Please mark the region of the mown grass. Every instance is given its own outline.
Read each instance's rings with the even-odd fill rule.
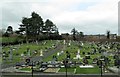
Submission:
[[[1,42],[4,43],[12,43],[17,41],[19,39],[16,37],[0,37]]]
[[[20,61],[23,60],[24,57],[21,56],[21,54],[25,54],[23,55],[26,56],[28,55],[27,49],[29,48],[31,56],[30,54],[31,57],[38,56],[40,56],[41,49],[43,52],[43,54],[48,52],[50,51],[47,51],[50,47],[51,49],[54,43],[55,45],[56,41],[51,41],[47,40],[45,41],[44,41],[38,44],[34,43],[25,44],[17,45],[3,47],[2,52],[8,53],[7,54],[8,56],[4,62],[8,64],[11,63],[15,63]],[[13,51],[12,52],[13,56],[13,60],[11,62],[9,59],[9,53],[12,47]],[[36,49],[37,53],[36,54],[34,53]],[[43,43],[46,42],[45,44]]]
[[[74,73],[74,68],[67,68],[67,72],[72,73]],[[59,72],[66,72],[66,68],[60,68]]]
[[[100,74],[100,72],[101,72],[99,67],[89,68],[83,68],[77,67],[76,70],[76,74]]]

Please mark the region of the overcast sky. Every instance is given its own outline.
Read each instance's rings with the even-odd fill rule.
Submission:
[[[58,28],[60,33],[70,33],[70,32],[72,28],[76,28],[76,30],[84,32],[86,34],[102,34],[106,33],[106,30],[110,30],[112,34],[113,33],[118,33],[118,1],[120,0],[18,0],[20,1],[14,0],[0,0],[1,1],[0,5],[0,9],[2,9],[0,12],[0,22],[2,26],[1,28],[5,28],[5,29],[10,25],[12,26],[14,30],[18,29],[19,27],[19,25],[22,19],[22,17],[30,17],[31,13],[31,12],[35,11],[37,13],[42,17],[44,21],[47,19],[49,19],[53,21],[56,25]]]

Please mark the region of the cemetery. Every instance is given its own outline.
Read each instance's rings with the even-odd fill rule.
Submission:
[[[67,70],[68,75],[69,73],[78,74],[101,74],[101,69],[103,74],[112,73],[112,74],[116,73],[115,71],[111,70],[111,67],[120,68],[120,55],[119,57],[120,49],[120,43],[118,42],[103,42],[105,43],[97,42],[92,42],[67,40],[43,40],[45,41],[29,43],[25,43],[17,45],[13,45],[5,46],[2,47],[2,64],[7,66],[8,65],[13,64],[14,72],[27,72],[31,73],[32,71],[42,73],[53,73],[64,74]],[[2,72],[5,72],[5,69],[2,69]],[[7,72],[9,72],[7,68]]]

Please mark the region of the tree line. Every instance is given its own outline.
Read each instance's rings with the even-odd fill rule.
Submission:
[[[31,15],[31,17],[27,18],[29,17],[23,17],[21,23],[23,23],[19,25],[19,30],[15,31],[16,34],[25,38],[27,40],[25,41],[34,40],[40,40],[44,39],[42,40],[47,39],[59,39],[60,36],[59,33],[57,26],[49,19],[45,19],[47,20],[44,22],[41,16],[38,14],[34,12],[32,12]],[[3,36],[8,37],[12,34],[13,34],[13,30],[12,26],[8,26],[7,30],[6,31],[3,35]]]
[[[15,31],[15,32],[19,38],[24,38],[22,39],[26,40],[26,42],[29,41],[38,40],[36,41],[43,40],[48,40],[53,39],[51,40],[59,39],[63,39],[61,35],[59,35],[59,32],[57,27],[50,19],[46,19],[46,21],[44,22],[41,16],[35,12],[32,12],[31,15],[31,17],[23,17],[21,21],[21,24],[20,24],[18,29],[20,29]],[[82,32],[78,32],[74,27],[71,31],[72,35],[72,39],[75,40],[77,40],[79,36],[79,40],[80,39],[84,39],[84,33]],[[10,37],[14,32],[12,26],[8,26],[7,30],[6,31],[3,35],[3,36],[8,37]],[[107,36],[107,39],[110,39],[110,31],[108,31],[106,32]],[[68,36],[69,36],[68,32],[67,35]]]

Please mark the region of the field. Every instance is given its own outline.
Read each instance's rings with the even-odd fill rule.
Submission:
[[[93,68],[82,68],[78,67],[74,68],[67,68],[67,70],[68,73],[83,74],[100,74],[101,71],[100,68],[98,68],[97,66]],[[62,68],[58,71],[61,72],[65,72],[66,70],[65,68]]]
[[[116,51],[116,47],[120,47],[118,43],[118,45],[113,45],[113,47],[111,48],[107,47],[103,47],[107,45],[106,44],[102,44],[91,42],[82,42],[74,41],[68,40],[70,41],[60,40],[44,40],[46,41],[36,42],[25,44],[13,45],[2,47],[2,53],[5,54],[2,59],[3,59],[2,62],[6,64],[8,64],[20,62],[22,61],[25,62],[25,59],[29,57],[31,58],[38,57],[42,54],[43,54],[43,56],[50,52],[52,52],[53,53],[49,55],[49,54],[44,58],[42,59],[43,63],[46,62],[62,62],[66,59],[68,54],[70,55],[70,57],[68,61],[68,63],[72,62],[81,63],[77,65],[75,69],[75,64],[73,67],[68,67],[67,70],[69,73],[82,74],[100,74],[100,70],[99,66],[96,65],[98,64],[93,64],[94,61],[92,60],[96,58],[99,59],[102,57],[100,56],[105,56],[110,60],[105,67],[106,69],[109,66],[114,66],[114,59],[113,57],[114,55],[110,53],[114,53]],[[83,59],[87,56],[85,55],[89,55],[90,57],[90,58],[86,60],[89,62],[85,65],[92,65],[95,67],[93,68],[80,68],[79,66],[84,64],[84,63]],[[66,70],[66,68],[62,67],[64,68],[59,68],[61,69],[57,72],[65,72]],[[24,68],[20,70],[26,71],[31,69],[28,68]],[[77,54],[79,54],[80,58],[81,59],[76,59]],[[36,65],[36,67],[39,71],[40,66],[41,65]],[[108,53],[106,55],[102,53],[103,50]],[[107,46],[111,46],[113,44],[111,44]],[[101,46],[101,50],[99,50],[100,48]],[[53,57],[56,56],[56,58]],[[104,61],[103,65],[105,63]],[[54,50],[54,54],[53,52]],[[11,56],[12,54],[12,58]],[[58,48],[60,49],[57,49]]]
[[[12,43],[17,41],[19,39],[16,37],[0,37],[1,42],[4,43]]]
[[[54,41],[44,41],[46,42],[42,41],[44,42],[37,44],[35,43],[23,44],[11,46],[7,46],[2,48],[2,52],[5,52],[6,54],[6,60],[3,61],[8,64],[10,63],[14,63],[18,62],[22,60],[24,60],[25,57],[29,56],[30,57],[39,56],[42,49],[43,53],[45,52],[46,54],[48,48],[49,50],[50,46],[52,48],[51,46],[56,42]],[[12,59],[14,60],[10,61],[9,56],[11,55],[9,55],[11,50],[12,48],[12,53],[11,51],[12,55],[13,58]],[[24,54],[23,56],[21,55]]]

